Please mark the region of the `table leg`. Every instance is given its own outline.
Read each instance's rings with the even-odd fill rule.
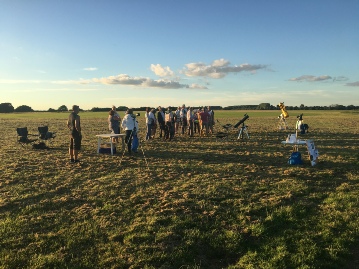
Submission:
[[[101,141],[101,137],[98,137],[98,144],[97,153],[99,154],[100,153]]]
[[[110,136],[110,141],[111,151],[111,155],[113,155],[113,142],[111,137]]]
[[[293,152],[298,152],[299,150],[299,146],[297,145],[293,145]]]
[[[125,137],[123,136],[121,136],[122,146],[122,151],[126,150],[125,149]]]

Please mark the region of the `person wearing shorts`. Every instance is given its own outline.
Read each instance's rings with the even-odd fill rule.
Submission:
[[[67,126],[70,131],[70,141],[69,150],[70,158],[70,162],[75,163],[79,162],[78,155],[79,151],[81,148],[81,142],[82,138],[81,131],[80,116],[78,115],[79,111],[79,106],[75,105],[73,105],[72,109],[73,111],[69,116],[67,123]]]

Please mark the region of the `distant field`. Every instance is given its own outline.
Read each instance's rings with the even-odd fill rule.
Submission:
[[[237,119],[241,119],[246,112],[250,117],[277,117],[281,114],[280,110],[267,110],[263,111],[259,110],[219,110],[215,112],[217,117],[222,118]],[[39,119],[67,119],[69,112],[31,112],[27,113],[0,113],[0,119],[17,119],[15,118],[26,119],[30,118]],[[319,110],[291,110],[293,111],[288,111],[290,115],[290,119],[295,120],[297,115],[299,115],[302,113],[306,116],[323,116],[336,117],[346,115],[355,115],[359,114],[359,111],[353,110],[343,111]],[[84,119],[91,118],[89,119],[107,118],[109,112],[93,112],[83,111],[79,113]],[[136,111],[133,113],[139,113],[144,115],[144,111]],[[122,115],[126,113],[123,111],[118,112]]]
[[[246,112],[250,116],[247,122],[250,139],[237,139],[238,129],[230,129],[228,139],[219,139],[214,135],[203,138],[177,135],[172,143],[156,138],[152,141],[141,143],[140,152],[133,157],[122,154],[121,150],[114,156],[96,154],[97,140],[95,134],[108,133],[107,112],[80,112],[83,130],[83,148],[80,156],[82,164],[69,164],[68,159],[68,135],[65,124],[69,113],[53,113],[45,112],[0,114],[0,134],[3,140],[0,146],[0,268],[284,268],[359,268],[359,127],[359,111],[305,111],[288,111],[290,116],[287,120],[290,130],[281,131],[276,128],[280,111],[216,111],[215,133],[224,131],[222,124],[236,124]],[[300,148],[304,164],[297,167],[287,164],[292,148],[281,144],[288,134],[293,133],[297,115],[303,113],[310,132],[301,139],[313,139],[319,151],[319,164],[312,168],[304,146]],[[36,150],[29,147],[23,148],[17,143],[16,127],[28,127],[29,133],[36,134],[38,126],[49,125],[49,130],[58,134],[48,150]],[[144,138],[144,114],[140,112],[140,137]]]

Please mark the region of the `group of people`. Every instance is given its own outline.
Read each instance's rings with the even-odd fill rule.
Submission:
[[[137,148],[133,147],[132,142],[134,138],[137,139],[138,123],[132,109],[128,109],[125,113],[125,117],[121,120],[121,118],[117,111],[115,106],[112,106],[112,108],[109,112],[108,121],[109,125],[109,129],[112,133],[117,134],[121,133],[120,132],[120,123],[123,130],[125,130],[125,142],[127,145],[127,149],[129,154],[133,152],[137,152]],[[114,141],[112,142],[118,142],[118,137],[113,137]]]
[[[214,111],[209,107],[210,106],[196,109],[192,107],[187,107],[184,105],[180,106],[174,111],[168,106],[167,111],[160,106],[157,109],[157,119],[156,116],[155,109],[151,109],[150,113],[146,117],[146,124],[147,122],[147,118],[151,118],[152,120],[148,122],[146,139],[151,139],[151,132],[153,137],[158,124],[159,126],[159,138],[164,137],[165,140],[172,140],[176,134],[181,134],[185,136],[186,132],[189,137],[193,137],[197,132],[200,136],[207,135],[213,132],[213,128],[215,123],[214,118]]]
[[[132,145],[132,141],[135,136],[136,138],[138,127],[138,123],[132,109],[128,109],[122,121],[121,118],[117,111],[115,106],[113,106],[109,113],[108,119],[109,127],[112,133],[119,134],[120,132],[120,123],[121,121],[121,126],[126,132],[125,138],[125,142],[127,145],[127,149],[130,154],[133,150]],[[72,105],[72,111],[69,116],[67,122],[67,128],[69,129],[70,137],[69,151],[70,159],[70,163],[76,163],[80,162],[78,154],[81,149],[81,145],[82,139],[80,117],[78,114],[80,110],[78,105]],[[118,142],[118,138],[114,138],[114,142]]]
[[[163,138],[170,141],[174,138],[175,134],[180,134],[185,135],[186,131],[188,136],[192,137],[197,133],[201,136],[208,135],[209,133],[213,133],[213,127],[215,123],[214,118],[214,112],[210,107],[196,108],[183,106],[180,106],[173,112],[171,108],[169,107],[165,109],[160,106],[156,109],[146,108],[145,116],[146,122],[146,133],[145,140],[153,139],[155,135],[157,127],[159,127],[159,138]],[[114,105],[109,112],[108,121],[110,131],[115,134],[120,134],[120,122],[123,129],[125,132],[125,143],[127,144],[127,148],[129,155],[133,150],[132,141],[134,137],[137,137],[138,126],[138,122],[131,108],[127,110],[123,119],[122,120]],[[79,162],[78,153],[81,148],[81,139],[82,141],[80,118],[78,105],[73,105],[71,114],[68,116],[67,126],[70,132],[70,143],[69,148],[70,162],[74,163]],[[115,137],[113,142],[118,142],[118,137]]]

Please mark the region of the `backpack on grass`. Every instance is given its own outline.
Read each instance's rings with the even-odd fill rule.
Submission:
[[[293,152],[290,157],[288,161],[288,164],[293,165],[298,165],[303,164],[301,157],[301,156],[300,152]]]

